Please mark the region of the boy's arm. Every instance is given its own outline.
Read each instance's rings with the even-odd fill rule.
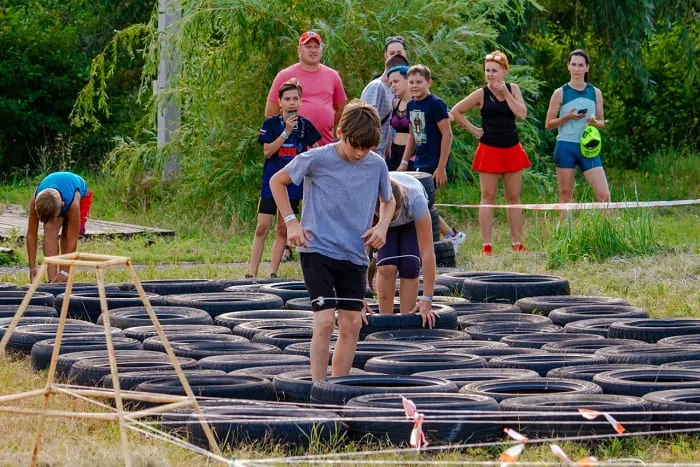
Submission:
[[[437,167],[434,172],[433,177],[435,180],[438,187],[442,186],[447,182],[446,167],[449,157],[453,137],[451,128],[449,118],[444,118],[437,124],[442,136],[440,150],[440,158]]]
[[[412,129],[412,125],[409,125],[409,134],[407,142],[405,148],[401,163],[397,169],[397,171],[406,171],[409,163],[410,159],[415,152],[415,141]]]
[[[365,232],[362,237],[365,241],[365,245],[376,250],[384,246],[386,239],[386,234],[395,212],[396,202],[393,196],[387,201],[382,201],[380,197],[379,219],[376,225]]]
[[[26,237],[26,244],[28,256],[28,264],[30,272],[30,282],[33,281],[37,273],[36,259],[37,255],[39,219],[35,209],[35,198],[33,195],[29,207],[29,214]]]
[[[307,246],[305,241],[310,240],[309,235],[304,231],[293,212],[286,187],[293,182],[284,168],[272,176],[269,182],[270,189],[281,216],[285,221],[287,229],[287,243],[291,246]]]

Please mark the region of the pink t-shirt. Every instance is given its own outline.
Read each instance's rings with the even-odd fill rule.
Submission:
[[[279,104],[278,91],[280,86],[289,79],[296,78],[302,86],[302,105],[299,114],[309,119],[321,135],[320,145],[328,144],[334,140],[333,130],[335,121],[335,113],[334,106],[343,104],[347,99],[340,76],[335,70],[322,64],[317,71],[306,71],[298,63],[286,68],[277,74],[270,89],[267,99],[270,103]]]

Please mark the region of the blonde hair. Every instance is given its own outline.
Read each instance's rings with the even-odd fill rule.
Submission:
[[[63,203],[59,191],[53,188],[47,188],[38,193],[35,198],[35,209],[40,221],[43,223],[47,223],[58,217]]]
[[[399,183],[393,179],[390,179],[392,190],[392,194],[396,202],[395,209],[393,215],[393,219],[396,219],[398,213],[402,208],[407,199],[404,187]],[[371,291],[376,295],[376,291],[374,287],[374,278],[377,272],[378,265],[375,256],[375,251],[370,248],[370,260],[367,272],[367,279],[368,285]],[[376,204],[373,225],[378,224],[379,218],[380,201],[378,197]]]
[[[378,145],[381,138],[381,121],[378,112],[372,105],[361,103],[358,99],[354,99],[345,106],[338,126],[342,133],[343,138],[353,147],[361,149],[369,149]]]

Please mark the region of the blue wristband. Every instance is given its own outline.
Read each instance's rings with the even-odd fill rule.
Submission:
[[[419,299],[422,300],[427,301],[432,303],[433,299],[433,297],[431,296],[424,295]]]
[[[293,220],[296,220],[296,216],[295,214],[291,214],[284,217],[283,220],[285,224]]]

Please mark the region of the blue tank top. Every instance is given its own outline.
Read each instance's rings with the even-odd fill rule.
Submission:
[[[567,83],[562,88],[562,103],[559,114],[559,117],[566,115],[574,108],[578,110],[583,109],[587,109],[587,117],[579,120],[570,120],[559,127],[558,132],[557,140],[578,143],[580,142],[583,132],[587,124],[588,117],[596,115],[596,95],[594,86],[586,82],[586,87],[581,91],[574,89]]]
[[[49,175],[42,180],[35,191],[35,195],[44,190],[51,188],[55,189],[59,192],[64,204],[60,212],[59,216],[64,217],[71,205],[73,201],[76,191],[79,191],[81,198],[86,196],[88,192],[87,184],[83,178],[70,172],[56,172]]]

